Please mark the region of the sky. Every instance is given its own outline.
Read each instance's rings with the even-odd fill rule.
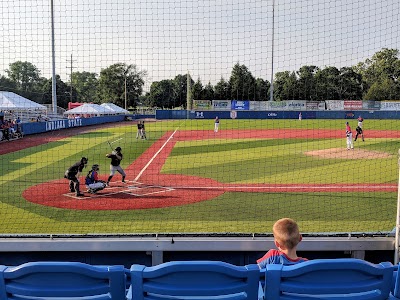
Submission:
[[[67,83],[71,72],[84,71],[99,73],[102,69],[119,62],[136,65],[138,69],[147,71],[146,84],[147,88],[154,80],[173,79],[176,75],[190,73],[194,80],[200,79],[204,85],[209,82],[214,85],[222,78],[228,80],[233,67],[237,63],[246,65],[253,76],[270,81],[273,73],[284,71],[295,71],[304,65],[313,65],[323,68],[327,66],[352,66],[368,58],[383,48],[400,49],[400,1],[396,0],[347,0],[240,0],[199,1],[191,0],[176,1],[168,0],[71,0],[67,1],[53,0],[54,8],[55,52],[56,73]],[[52,67],[51,42],[51,0],[17,1],[0,1],[0,75],[4,75],[10,64],[18,60],[31,62],[40,70],[43,77],[50,78]]]

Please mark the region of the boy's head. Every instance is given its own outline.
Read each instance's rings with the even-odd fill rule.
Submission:
[[[295,248],[302,238],[297,223],[292,219],[288,218],[284,218],[275,222],[273,226],[273,233],[275,241],[278,247],[289,250]]]

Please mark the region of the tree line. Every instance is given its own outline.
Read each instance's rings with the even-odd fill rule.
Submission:
[[[143,92],[147,70],[139,70],[135,64],[118,63],[101,70],[100,74],[89,72],[72,72],[70,82],[63,82],[58,74],[56,78],[57,105],[66,109],[69,102],[91,102],[101,104],[109,101],[124,108],[126,102],[128,107],[134,108],[140,104],[146,106],[167,108],[186,107],[187,97],[187,85],[189,81],[191,99],[200,100],[237,100],[266,101],[270,100],[271,83],[267,80],[260,78],[255,78],[247,67],[238,63],[233,66],[229,79],[221,78],[214,86],[209,82],[204,85],[199,77],[196,81],[184,74],[178,74],[175,78],[152,82],[149,91]],[[276,72],[273,83],[274,101],[291,100],[311,100],[315,101],[328,100],[400,100],[400,69],[399,50],[385,48],[376,53],[370,58],[353,66],[338,68],[331,66],[322,68],[311,65],[302,66],[298,71]],[[17,61],[10,64],[4,75],[0,75],[0,90],[11,91],[41,104],[52,104],[52,79],[41,77],[39,69],[30,62]]]

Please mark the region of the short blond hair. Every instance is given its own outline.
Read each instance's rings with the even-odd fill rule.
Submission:
[[[294,249],[300,241],[301,237],[298,225],[293,219],[287,218],[282,218],[275,222],[273,226],[273,233],[275,240],[288,249]]]

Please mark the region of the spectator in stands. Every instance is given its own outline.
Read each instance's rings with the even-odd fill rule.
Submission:
[[[292,219],[288,218],[284,218],[277,221],[273,226],[274,243],[279,250],[273,249],[269,250],[263,257],[257,260],[257,264],[258,264],[260,268],[265,268],[267,264],[276,264],[291,265],[306,261],[308,259],[297,256],[297,245],[302,239],[297,223]]]

